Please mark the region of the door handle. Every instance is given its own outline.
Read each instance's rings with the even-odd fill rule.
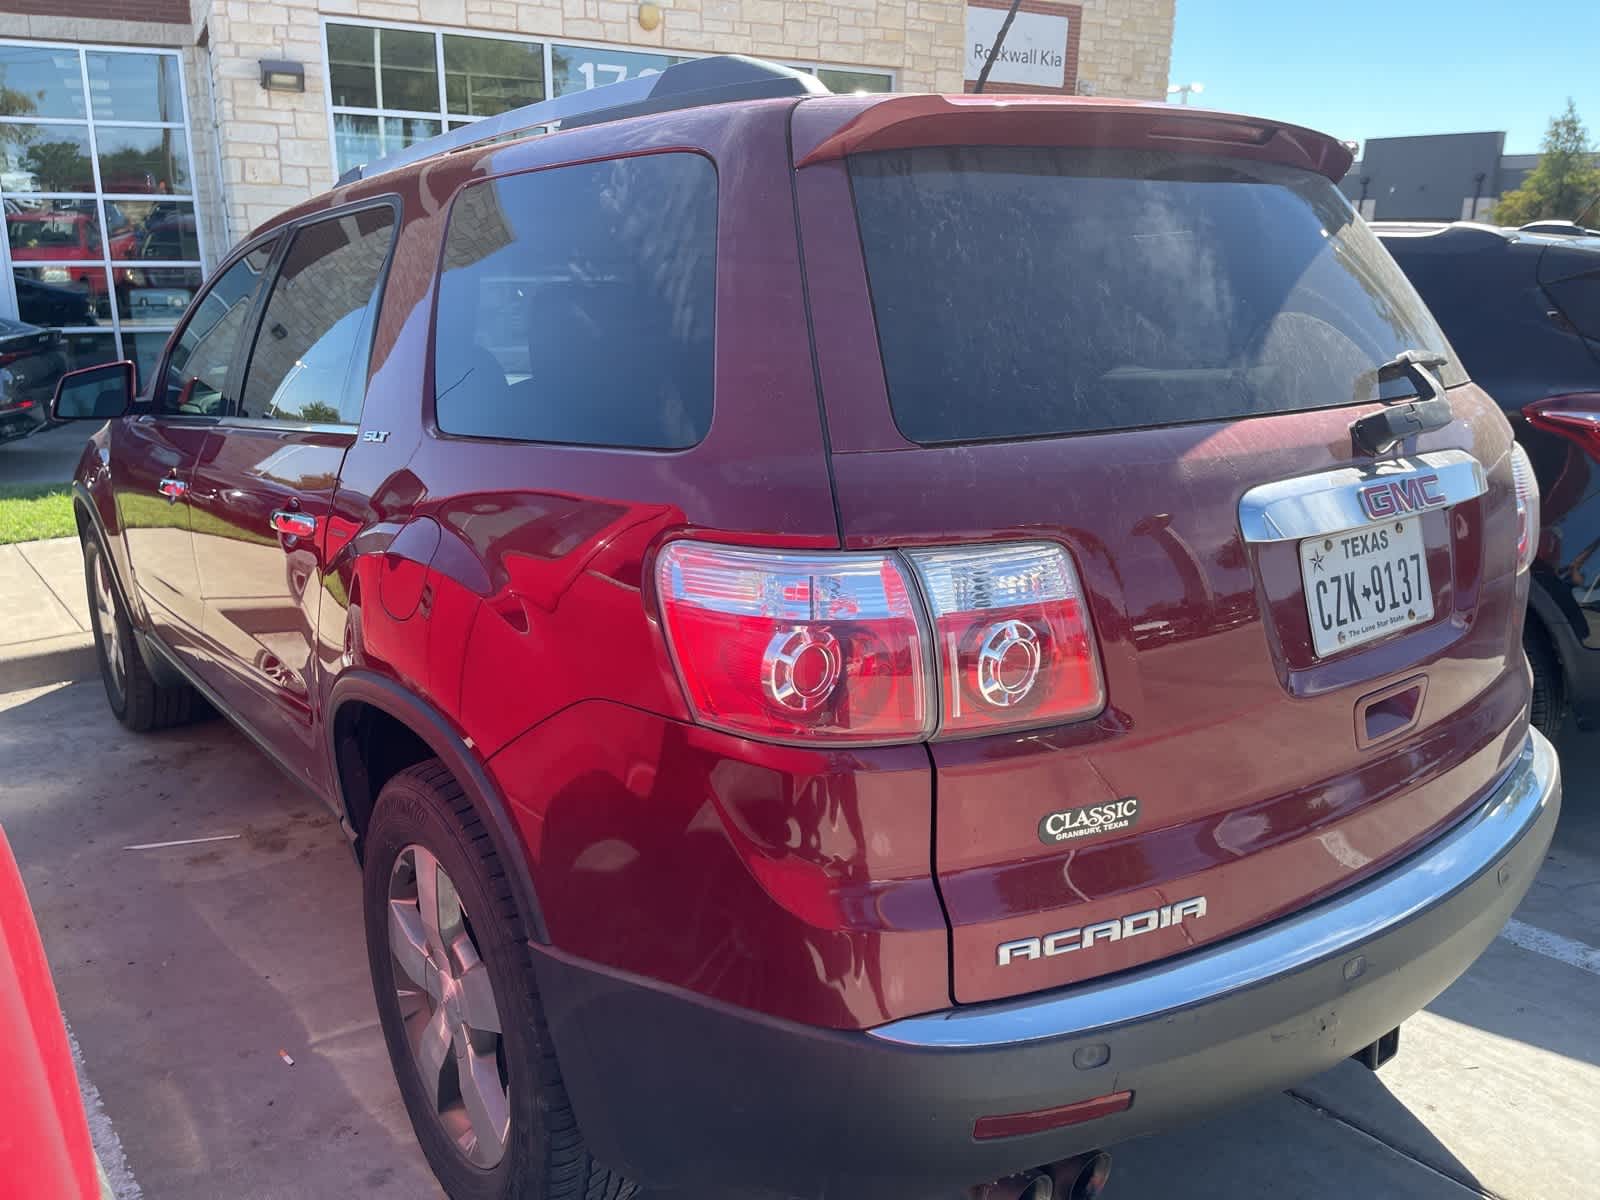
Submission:
[[[170,501],[174,502],[185,495],[189,489],[189,484],[183,480],[171,477],[161,479],[158,485],[158,492]]]
[[[309,514],[284,510],[276,510],[271,513],[270,522],[271,527],[276,533],[289,537],[309,537],[315,534],[317,526],[316,518]]]

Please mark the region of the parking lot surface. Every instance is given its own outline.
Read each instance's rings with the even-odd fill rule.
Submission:
[[[359,874],[334,820],[221,720],[146,738],[125,733],[109,716],[98,681],[0,695],[0,816],[23,870],[82,1065],[98,1147],[121,1199],[212,1200],[217,1197],[439,1197],[395,1091],[373,1005],[361,925]],[[1550,858],[1512,925],[1467,975],[1403,1028],[1401,1055],[1376,1075],[1349,1062],[1294,1090],[1167,1134],[1116,1147],[1109,1200],[1232,1198],[1500,1197],[1517,1200],[1600,1197],[1600,918],[1600,734],[1564,738],[1565,806]]]

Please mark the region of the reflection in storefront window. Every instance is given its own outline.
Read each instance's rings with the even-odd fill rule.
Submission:
[[[183,122],[183,111],[177,59],[169,56],[89,51],[86,56],[93,115],[97,121]]]
[[[0,115],[83,120],[88,114],[82,90],[79,56],[75,49],[20,44],[0,45]]]
[[[123,357],[136,357],[147,368],[201,284],[202,245],[196,217],[180,62],[176,53],[0,43],[0,201],[12,271],[0,279],[0,338],[27,351],[8,378],[49,392],[61,371]]]
[[[113,193],[158,194],[185,194],[191,191],[184,130],[180,127],[155,129],[111,127],[101,126],[96,130],[102,191]]]
[[[888,74],[820,68],[815,72],[821,82],[836,94],[869,93],[886,93],[893,90],[893,80]]]
[[[94,192],[88,126],[8,123],[0,125],[0,190],[7,195],[32,192]]]
[[[679,56],[632,52],[619,49],[555,45],[552,49],[552,74],[553,92],[556,96],[645,76],[658,74],[669,66],[689,60]]]
[[[539,43],[444,34],[442,41],[446,81],[447,107],[451,115],[491,116],[544,99],[543,45]]]
[[[436,111],[439,103],[436,53],[433,33],[388,28],[379,30],[379,51],[381,58],[379,107],[413,111]]]
[[[399,29],[377,24],[328,23],[325,27],[337,170],[341,173],[396,152],[419,139],[546,99],[652,75],[697,56],[601,45],[552,44],[537,40]],[[891,92],[894,78],[886,72],[790,64],[818,76],[832,92]],[[443,61],[443,89],[438,72]]]

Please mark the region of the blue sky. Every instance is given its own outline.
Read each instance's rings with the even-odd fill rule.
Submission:
[[[1344,0],[1332,4],[1310,0],[1178,0],[1170,83],[1202,82],[1206,89],[1190,103],[1282,119],[1318,128],[1342,139],[1505,129],[1507,153],[1536,152],[1547,122],[1572,96],[1593,138],[1600,141],[1600,7],[1595,0],[1538,0],[1514,6],[1487,0]]]

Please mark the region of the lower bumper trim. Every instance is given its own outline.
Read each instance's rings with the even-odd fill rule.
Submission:
[[[1543,863],[1559,810],[1560,773],[1548,741],[1533,733],[1510,775],[1471,817],[1402,864],[1306,913],[1167,965],[1101,985],[901,1021],[865,1034],[798,1026],[585,963],[548,946],[531,946],[556,1053],[584,1136],[597,1158],[658,1192],[700,1196],[856,1198],[936,1195],[1171,1126],[1226,1105],[1293,1085],[1379,1040],[1459,977],[1499,932]],[[1133,1093],[1131,1106],[1068,1125],[976,1139],[974,1127],[984,1116],[1066,1110],[1123,1092]]]
[[[1179,959],[1124,973],[1106,982],[1084,984],[1053,994],[962,1007],[890,1023],[870,1031],[870,1036],[899,1044],[932,1047],[980,1047],[1079,1035],[1104,1026],[1174,1014],[1191,1005],[1215,1000],[1343,954],[1410,922],[1480,876],[1512,844],[1537,822],[1547,806],[1559,802],[1559,764],[1553,745],[1536,731],[1532,732],[1504,779],[1474,813],[1421,851],[1370,880],[1302,912]]]

